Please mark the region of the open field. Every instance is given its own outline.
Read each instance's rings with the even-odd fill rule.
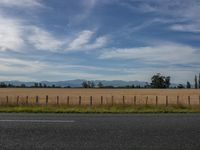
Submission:
[[[94,106],[99,105],[166,105],[200,105],[200,90],[190,89],[55,89],[49,89],[45,88],[41,89],[37,88],[2,88],[0,91],[0,104],[3,105],[36,105],[34,104],[41,105],[90,105]]]

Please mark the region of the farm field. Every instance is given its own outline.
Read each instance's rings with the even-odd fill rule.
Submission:
[[[15,105],[15,104],[20,105],[30,104],[35,105],[33,104],[42,105],[57,105],[55,104],[64,105],[116,105],[114,104],[125,105],[175,105],[179,104],[184,105],[200,105],[200,90],[192,89],[81,89],[83,88],[77,89],[70,89],[34,88],[0,88],[0,104],[2,105],[6,104]]]

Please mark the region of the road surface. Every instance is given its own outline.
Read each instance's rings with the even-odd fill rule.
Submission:
[[[135,150],[133,149],[141,150],[170,149],[175,150],[179,149],[196,150],[200,150],[200,114],[31,114],[21,113],[17,114],[13,113],[10,114],[2,113],[0,115],[0,150]]]

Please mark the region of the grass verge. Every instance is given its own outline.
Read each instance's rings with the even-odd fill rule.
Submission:
[[[0,112],[12,113],[13,112],[17,113],[21,112],[32,113],[200,113],[200,106],[187,106],[179,105],[161,106],[141,105],[134,106],[132,105],[128,105],[124,106],[120,105],[108,106],[92,106],[94,107],[86,106],[60,106],[56,105],[58,106],[0,106]]]

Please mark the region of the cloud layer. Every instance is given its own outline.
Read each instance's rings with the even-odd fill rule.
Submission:
[[[0,0],[0,80],[64,80],[77,78],[110,80],[114,79],[129,80],[140,80],[149,81],[152,74],[159,72],[171,75],[174,82],[185,82],[186,80],[193,81],[194,75],[198,73],[200,65],[199,59],[200,55],[200,2],[197,0],[167,0],[163,1],[157,0],[100,0],[77,0],[75,3],[73,0],[63,1],[25,0]]]
[[[1,7],[18,7],[25,8],[29,7],[27,8],[39,7],[43,6],[40,1],[41,0],[27,0],[29,1],[25,0],[1,0],[0,3]]]
[[[157,44],[153,46],[140,47],[134,48],[116,48],[111,50],[107,50],[101,54],[99,58],[102,59],[115,59],[113,58],[122,59],[133,59],[141,62],[148,63],[158,63],[163,64],[161,63],[174,64],[185,64],[194,63],[198,62],[199,58],[199,56],[198,49],[185,45],[178,44],[172,43],[165,43],[161,44]]]

